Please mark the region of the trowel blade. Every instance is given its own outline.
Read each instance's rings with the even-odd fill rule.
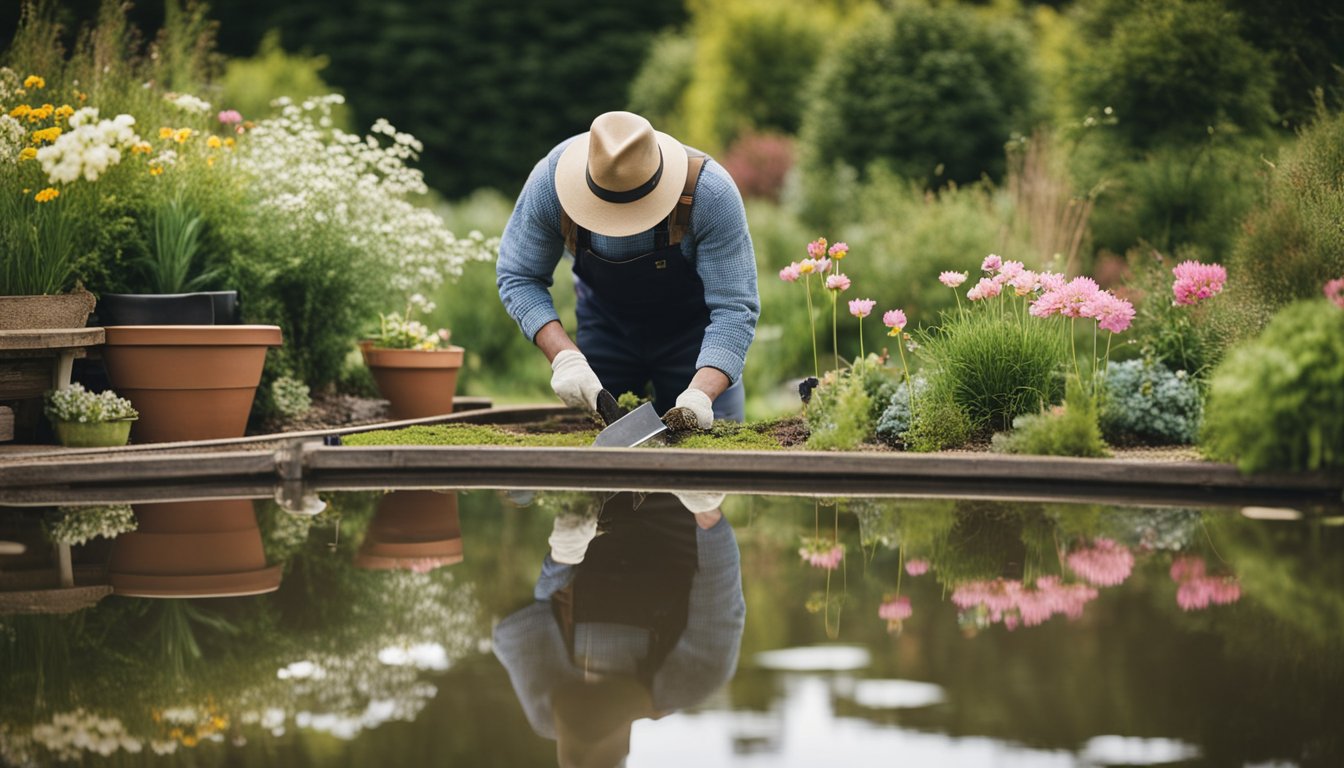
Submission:
[[[667,427],[658,416],[651,403],[646,402],[601,431],[593,443],[594,447],[634,447],[666,431]]]

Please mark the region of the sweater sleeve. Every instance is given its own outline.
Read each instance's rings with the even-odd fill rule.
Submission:
[[[564,250],[564,241],[559,227],[560,206],[554,187],[555,165],[566,141],[535,165],[517,201],[503,232],[497,264],[497,284],[502,305],[530,341],[547,322],[559,319],[549,289],[553,283],[553,275]]]

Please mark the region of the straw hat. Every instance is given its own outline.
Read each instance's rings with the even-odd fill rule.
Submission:
[[[593,121],[590,131],[574,139],[560,156],[555,174],[555,185],[560,204],[573,221],[592,232],[613,237],[629,236],[648,230],[671,213],[679,198],[686,178],[688,159],[683,145],[670,135],[655,131],[647,119],[633,113],[617,111],[602,114]]]

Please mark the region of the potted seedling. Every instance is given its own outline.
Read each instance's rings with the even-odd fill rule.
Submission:
[[[109,390],[95,395],[78,383],[48,393],[46,411],[61,444],[68,447],[111,447],[125,445],[128,441],[131,425],[140,416],[130,401]]]

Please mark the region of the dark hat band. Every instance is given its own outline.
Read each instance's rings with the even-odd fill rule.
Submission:
[[[585,166],[585,174],[588,187],[595,196],[606,202],[616,204],[630,203],[642,199],[656,188],[663,172],[664,165],[661,147],[659,147],[659,164],[657,169],[649,180],[637,187],[624,191],[613,191],[602,187],[595,182],[587,168]]]

